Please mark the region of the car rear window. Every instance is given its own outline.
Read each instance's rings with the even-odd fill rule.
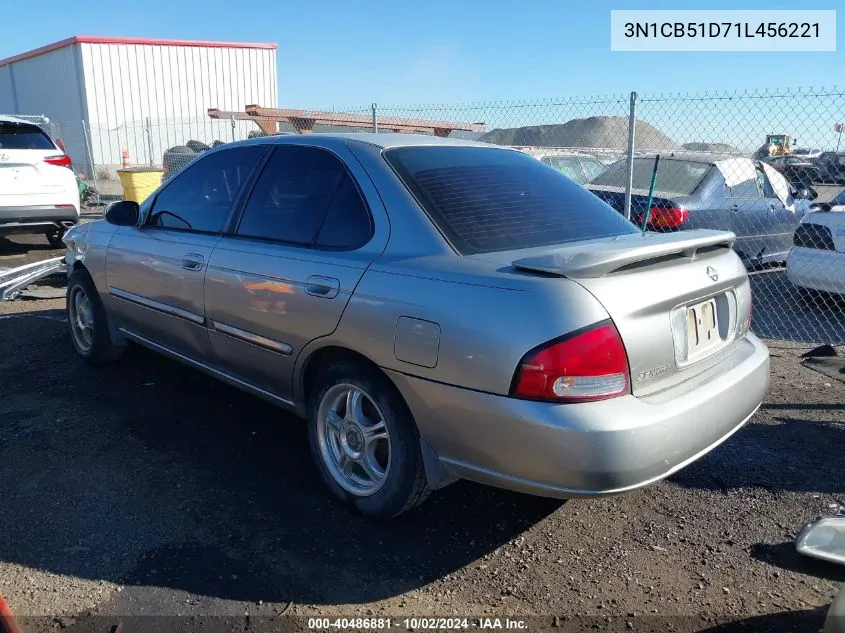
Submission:
[[[657,179],[655,185],[655,190],[665,195],[679,196],[691,194],[703,179],[711,167],[710,163],[681,160],[662,159],[659,164]],[[605,171],[591,181],[589,185],[608,186],[623,189],[627,187],[627,161],[623,159],[613,164]],[[655,158],[635,158],[633,162],[633,179],[632,188],[647,191],[650,187],[654,166]]]
[[[536,247],[637,232],[634,226],[609,206],[558,171],[523,153],[504,149],[467,146],[415,146],[386,150],[384,156],[419,202],[429,217],[459,253],[464,255]]]
[[[23,124],[11,122],[0,122],[0,149],[25,150],[56,150],[55,146],[48,136],[37,126],[30,124]]]

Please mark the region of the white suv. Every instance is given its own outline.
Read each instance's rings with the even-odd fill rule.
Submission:
[[[63,247],[62,238],[66,230],[80,221],[80,197],[75,175],[71,168],[71,160],[50,138],[41,128],[34,124],[18,118],[0,115],[0,236],[16,234],[44,234],[55,249]]]

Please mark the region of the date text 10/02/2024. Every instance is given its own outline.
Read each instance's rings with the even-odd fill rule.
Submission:
[[[525,620],[519,619],[489,617],[481,618],[443,618],[412,617],[408,618],[308,618],[308,629],[317,630],[388,630],[394,628],[401,628],[407,630],[457,630],[468,629],[491,630],[528,630],[528,624]]]
[[[778,23],[772,22],[755,24],[744,22],[687,22],[642,23],[626,22],[623,35],[627,38],[726,38],[730,36],[746,38],[819,38],[819,23]]]

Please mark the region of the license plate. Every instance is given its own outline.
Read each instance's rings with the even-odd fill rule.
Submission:
[[[30,182],[29,174],[19,168],[6,167],[8,168],[0,169],[0,185],[11,187],[20,187],[24,185],[28,185]],[[20,193],[17,190],[12,193]]]
[[[718,319],[715,299],[710,299],[695,305],[687,307],[686,312],[687,336],[687,358],[699,357],[708,351],[713,350],[721,344],[722,340],[719,334]]]

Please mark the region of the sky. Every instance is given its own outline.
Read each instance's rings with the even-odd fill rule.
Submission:
[[[776,0],[736,2],[713,0],[695,4],[650,0],[576,3],[565,0],[505,0],[481,2],[476,0],[432,0],[412,2],[374,0],[307,2],[279,0],[251,0],[239,3],[228,0],[151,0],[119,2],[112,0],[51,1],[49,9],[39,10],[36,19],[27,3],[3,0],[3,36],[0,40],[0,59],[75,35],[85,35],[266,42],[278,44],[279,102],[281,107],[344,108],[369,105],[448,104],[498,100],[526,100],[609,94],[718,91],[845,85],[845,11],[840,11],[837,29],[838,52],[684,53],[610,52],[610,9],[706,8],[711,9],[797,9],[801,4]],[[838,1],[816,0],[809,9],[836,9]]]

